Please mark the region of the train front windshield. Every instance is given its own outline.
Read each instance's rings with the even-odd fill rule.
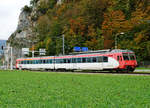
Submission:
[[[123,56],[124,60],[135,60],[135,54],[131,53],[123,53]]]

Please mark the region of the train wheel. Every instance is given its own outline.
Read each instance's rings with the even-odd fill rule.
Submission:
[[[128,73],[130,72],[134,72],[135,69],[130,66],[129,65],[126,69]]]

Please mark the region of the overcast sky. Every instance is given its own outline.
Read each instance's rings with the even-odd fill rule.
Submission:
[[[31,0],[0,0],[0,39],[5,39],[7,40],[10,36],[16,29],[18,21],[19,15],[21,11],[21,8],[26,5],[29,5],[30,1]]]

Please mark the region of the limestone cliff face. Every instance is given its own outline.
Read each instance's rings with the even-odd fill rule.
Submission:
[[[31,19],[31,13],[24,11],[22,11],[19,17],[18,25],[16,31],[12,34],[8,40],[8,42],[13,46],[18,47],[22,46],[20,47],[24,46],[25,47],[30,47],[28,46],[29,44],[28,39],[29,41],[33,34],[32,30],[33,32],[32,27],[33,29],[33,23]]]
[[[19,48],[26,47],[31,47],[31,46],[33,39],[36,39],[36,33],[34,31],[34,27],[36,26],[37,20],[40,15],[41,14],[37,11],[38,3],[39,5],[40,0],[39,1],[39,2],[37,2],[33,7],[32,5],[32,9],[29,7],[27,7],[31,9],[32,10],[28,11],[24,9],[22,9],[22,12],[21,12],[19,17],[18,24],[16,31],[11,35],[7,42],[10,43],[11,46]]]

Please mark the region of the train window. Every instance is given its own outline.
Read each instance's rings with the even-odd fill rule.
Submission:
[[[128,54],[125,54],[124,52],[123,56],[124,60],[129,60],[129,58]]]
[[[72,63],[76,63],[76,58],[73,58],[72,61]]]
[[[103,62],[108,62],[108,57],[103,57]]]
[[[30,61],[33,63],[31,64],[35,64],[34,60]]]
[[[101,56],[97,58],[98,62],[103,62],[103,57]]]
[[[65,64],[66,62],[67,64],[67,60],[65,59],[63,59]]]
[[[47,63],[45,62],[47,61],[43,60],[43,64]]]
[[[49,64],[52,64],[52,60],[50,58],[48,61]]]
[[[135,58],[134,54],[130,54],[130,60],[135,60]]]
[[[66,59],[66,63],[71,63],[71,59]]]
[[[27,64],[29,64],[29,61],[27,61]]]
[[[58,59],[57,58],[56,63],[63,63],[63,59]]]
[[[77,58],[77,63],[81,63],[81,58]]]
[[[55,60],[57,64],[59,63],[59,59],[57,59]]]
[[[97,62],[97,61],[96,57],[93,57],[92,62]]]
[[[48,64],[48,60],[45,60],[45,63]]]
[[[38,64],[38,60],[35,60],[35,64]]]
[[[32,60],[30,60],[29,63],[32,64]]]
[[[36,60],[36,64],[39,64],[39,60]]]
[[[39,60],[39,64],[42,64],[43,62],[43,60]]]
[[[63,59],[60,59],[60,63],[63,63]]]
[[[89,63],[91,62],[91,58],[89,56],[87,59],[88,64]]]
[[[82,63],[86,63],[86,58],[82,58]]]
[[[119,61],[120,60],[120,56],[117,56],[117,60]]]

